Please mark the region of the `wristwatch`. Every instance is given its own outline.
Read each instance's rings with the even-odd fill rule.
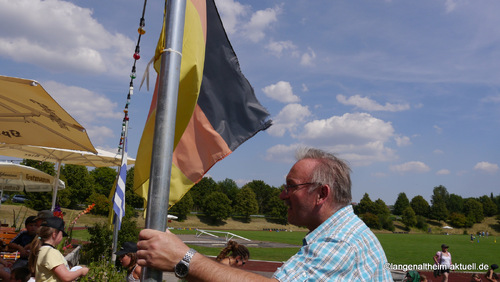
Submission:
[[[192,258],[196,252],[197,251],[191,248],[185,255],[181,261],[176,265],[174,270],[175,276],[181,279],[186,277],[188,275],[189,269],[189,265]]]

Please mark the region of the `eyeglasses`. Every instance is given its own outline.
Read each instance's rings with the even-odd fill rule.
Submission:
[[[309,182],[308,183],[294,184],[285,184],[284,187],[285,194],[289,195],[288,194],[290,193],[290,189],[292,188],[296,188],[300,186],[316,184],[317,183]],[[301,187],[304,188],[306,187]],[[299,189],[294,189],[297,190]]]

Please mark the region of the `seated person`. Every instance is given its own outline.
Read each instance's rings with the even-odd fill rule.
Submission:
[[[12,269],[20,267],[27,266],[30,249],[30,245],[36,235],[37,229],[36,216],[29,216],[25,221],[26,230],[21,232],[8,244],[9,250],[14,252],[18,251],[20,254],[20,258],[16,261],[12,267]]]
[[[250,256],[249,250],[243,245],[241,245],[234,241],[229,240],[226,247],[222,249],[218,256],[216,257],[216,261],[229,266],[234,267],[240,267],[244,265],[248,260]]]
[[[0,258],[0,281],[9,281],[10,274],[10,268],[12,264],[9,262]]]
[[[485,277],[487,281],[495,282],[498,281],[498,275],[494,272],[498,267],[498,265],[496,264],[492,264],[486,274]]]
[[[31,276],[30,270],[26,267],[19,267],[11,272],[10,279],[11,282],[27,282],[30,280]]]

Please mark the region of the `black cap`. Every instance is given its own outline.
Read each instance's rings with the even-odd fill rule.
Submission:
[[[119,250],[115,253],[118,257],[119,256],[129,253],[136,253],[138,249],[137,247],[137,243],[131,242],[125,242],[120,250]]]
[[[43,211],[39,211],[37,215],[36,220],[42,219],[44,220],[46,219],[54,216],[52,211],[48,210],[41,210]]]
[[[442,243],[441,248],[449,248],[449,246],[445,244],[443,244]]]
[[[64,222],[61,218],[53,216],[53,217],[48,218],[43,222],[41,226],[44,226],[51,227],[63,232],[63,237],[67,237],[68,235],[64,230]]]
[[[36,222],[36,216],[31,216],[27,217],[25,221],[25,225]]]
[[[497,264],[492,264],[491,267],[491,269],[495,270],[496,269],[499,267]]]

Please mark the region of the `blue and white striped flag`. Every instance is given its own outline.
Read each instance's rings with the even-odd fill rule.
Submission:
[[[116,223],[120,231],[121,223],[122,219],[125,213],[125,188],[127,168],[127,138],[124,138],[123,145],[124,151],[122,159],[122,163],[120,168],[118,180],[116,185],[116,189],[113,201],[113,209],[116,215],[115,220],[116,220],[115,225]]]

